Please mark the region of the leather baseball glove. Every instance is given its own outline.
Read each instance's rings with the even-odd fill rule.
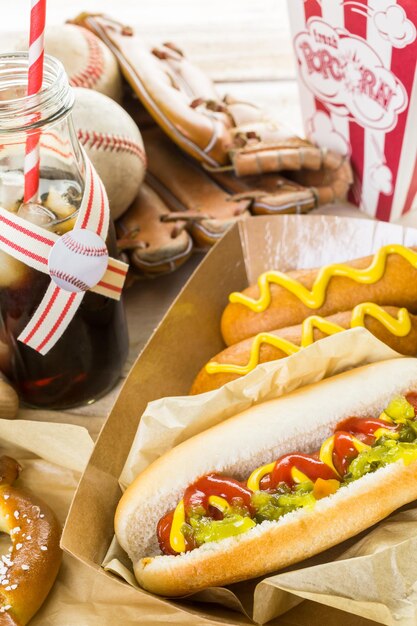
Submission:
[[[227,172],[215,174],[206,171],[174,145],[158,127],[141,131],[147,150],[148,170],[145,182],[132,206],[116,223],[119,249],[127,252],[135,275],[153,276],[173,271],[191,255],[192,238],[197,248],[204,249],[214,244],[235,221],[244,219],[252,213],[261,214],[279,211],[302,212],[310,210],[315,204],[314,198],[309,190],[276,174],[238,178],[233,173]]]
[[[294,182],[286,180],[278,174],[270,174],[258,176],[237,177],[233,172],[212,172],[198,166],[195,161],[176,147],[162,132],[158,127],[142,131],[147,150],[148,166],[147,182],[164,201],[171,211],[170,221],[187,219],[189,231],[198,247],[205,248],[215,243],[233,222],[243,219],[251,214],[270,214],[278,212],[307,212],[315,206],[315,199],[311,191]]]
[[[351,169],[345,158],[326,149],[317,147],[307,140],[302,139],[270,117],[258,107],[251,103],[238,101],[228,96],[222,99],[218,95],[212,82],[202,71],[185,58],[182,52],[172,43],[166,43],[149,51],[131,29],[106,16],[83,13],[73,21],[88,28],[100,37],[116,56],[121,70],[131,87],[158,125],[180,148],[208,168],[217,171],[232,171],[238,176],[256,175],[273,172],[306,170],[319,173],[319,188],[324,184],[332,187],[333,193],[326,191],[324,199],[345,199],[351,181]],[[323,168],[327,175],[323,176]]]
[[[106,16],[83,13],[72,21],[89,29],[101,38],[116,56],[121,70],[134,93],[153,120],[144,131],[143,112],[137,101],[134,107],[140,119],[148,161],[147,185],[156,193],[164,207],[165,215],[152,221],[153,225],[174,223],[189,231],[198,247],[206,247],[215,243],[231,224],[249,214],[304,213],[319,205],[345,199],[352,181],[352,172],[347,159],[297,136],[253,104],[236,100],[228,96],[220,98],[211,80],[186,58],[174,44],[168,43],[149,51],[131,29]],[[144,231],[149,228],[149,201],[146,212],[142,207],[143,201],[139,198],[118,227],[121,248],[129,241],[130,259],[140,272],[145,270],[138,260],[145,255]],[[159,203],[153,214],[154,218],[162,208]],[[163,246],[160,257],[168,250]],[[185,254],[185,241],[181,254]],[[141,226],[144,219],[148,226]],[[160,271],[166,271],[166,263]]]
[[[116,223],[116,231],[119,249],[128,255],[131,266],[131,271],[136,276],[153,277],[172,272],[183,264],[191,255],[193,248],[193,242],[189,234],[185,229],[186,222],[182,220],[169,221],[170,210],[159,196],[145,183],[141,187],[135,200],[130,207]]]

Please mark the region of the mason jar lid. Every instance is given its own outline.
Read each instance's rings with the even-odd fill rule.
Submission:
[[[46,54],[44,60],[44,68],[42,89],[36,94],[29,96],[27,95],[29,59],[26,52],[0,54],[0,135],[25,133],[31,130],[39,128],[63,118],[71,111],[74,101],[74,96],[69,84],[63,65],[56,59]]]

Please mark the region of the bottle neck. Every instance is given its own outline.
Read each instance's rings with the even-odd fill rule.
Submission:
[[[17,213],[29,221],[33,221],[60,234],[71,228],[84,190],[84,161],[72,121],[71,113],[74,97],[62,64],[52,57],[45,56],[43,87],[37,95],[27,96],[28,55],[24,53],[0,54],[0,206]],[[29,204],[23,204],[25,160],[27,138],[34,134],[39,135],[39,191],[36,201]]]
[[[42,129],[62,119],[71,111],[74,101],[74,96],[69,84],[65,71],[61,63],[52,57],[45,54],[42,90],[38,93],[30,96],[27,95],[29,62],[27,53],[0,54],[0,139],[7,142],[7,137],[27,133],[36,129]]]

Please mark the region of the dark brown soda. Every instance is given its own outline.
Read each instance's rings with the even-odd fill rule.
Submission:
[[[15,287],[0,288],[0,341],[10,346],[10,354],[5,373],[9,376],[25,404],[30,406],[54,409],[63,409],[92,402],[107,392],[117,383],[127,356],[128,344],[125,315],[122,303],[91,292],[86,293],[80,307],[63,335],[49,352],[44,357],[32,349],[17,341],[17,337],[29,321],[43,297],[51,279],[46,275],[25,267],[28,276]],[[107,241],[110,256],[117,256],[114,234],[112,228]]]

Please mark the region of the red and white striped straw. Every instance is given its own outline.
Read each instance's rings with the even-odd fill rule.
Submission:
[[[43,76],[44,54],[44,38],[46,7],[46,0],[31,0],[30,34],[29,45],[29,57],[28,84],[27,95],[30,96],[38,93],[42,89]],[[36,130],[28,134],[26,141],[26,147],[24,169],[25,182],[24,189],[24,202],[36,201],[38,196],[39,182],[40,155],[39,153],[40,131]],[[39,120],[40,116],[40,112],[35,116],[33,121]]]

